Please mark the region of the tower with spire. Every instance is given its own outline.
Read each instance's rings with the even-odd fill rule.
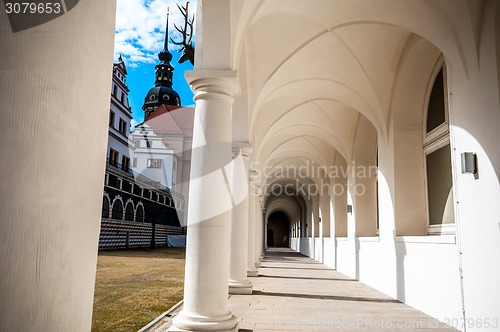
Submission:
[[[163,50],[157,55],[160,61],[155,67],[155,85],[146,94],[142,108],[144,110],[146,119],[161,105],[168,105],[180,107],[181,103],[180,97],[176,91],[172,89],[174,68],[170,63],[173,57],[168,48],[168,40],[169,10],[167,10],[167,16],[165,36],[164,46]]]

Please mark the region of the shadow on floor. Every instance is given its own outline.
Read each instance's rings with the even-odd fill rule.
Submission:
[[[308,277],[303,277],[299,276],[295,277],[289,276],[277,276],[271,275],[259,274],[258,277],[275,278],[284,279],[288,279],[307,280],[316,280],[335,281],[358,281],[355,279],[350,279],[332,278],[328,278]]]
[[[367,302],[388,303],[401,303],[400,301],[393,299],[382,299],[374,298],[354,297],[343,296],[323,295],[302,294],[294,293],[286,293],[270,292],[266,292],[254,290],[252,295],[269,296],[280,297],[288,297],[297,298],[314,299],[331,300],[344,301]]]

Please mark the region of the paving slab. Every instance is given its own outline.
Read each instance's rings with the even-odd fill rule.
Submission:
[[[288,248],[269,248],[259,270],[259,276],[249,278],[253,285],[253,293],[249,295],[229,295],[229,310],[240,319],[240,332],[295,331],[355,332],[360,331],[395,332],[428,331],[447,332],[458,331],[413,308],[398,301],[364,284]],[[164,319],[158,319],[158,323],[147,331],[164,332],[171,324],[171,318],[181,310],[180,306],[167,313]]]

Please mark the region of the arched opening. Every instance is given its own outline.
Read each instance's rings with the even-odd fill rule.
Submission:
[[[103,196],[102,209],[102,217],[105,218],[109,218],[109,209],[110,211],[109,204],[109,199],[105,196]]]
[[[125,220],[129,221],[133,221],[134,219],[134,213],[133,204],[130,202],[128,202],[125,209]]]
[[[116,200],[113,205],[112,210],[112,218],[120,220],[123,219],[123,206],[121,201],[117,200]]]
[[[140,206],[137,206],[136,215],[136,221],[139,222],[143,222],[144,220],[144,211],[142,205],[138,205]]]
[[[271,214],[268,219],[267,230],[267,243],[268,247],[290,247],[290,221],[288,217],[284,212],[280,211],[276,211]]]

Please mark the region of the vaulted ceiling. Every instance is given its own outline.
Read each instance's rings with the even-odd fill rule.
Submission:
[[[473,31],[481,10],[481,2],[453,1],[432,2],[421,0],[408,1],[392,0],[252,0],[234,2],[232,27],[233,45],[233,65],[242,82],[243,91],[248,117],[234,118],[248,128],[248,137],[255,150],[255,160],[260,167],[299,166],[308,160],[320,165],[332,165],[339,156],[349,163],[353,162],[360,146],[366,146],[362,151],[375,161],[377,140],[388,142],[391,123],[392,104],[401,64],[410,49],[420,42],[446,56],[448,61],[467,73],[467,65],[473,65],[476,54],[478,35],[468,34],[469,38],[458,40],[456,27],[464,26],[464,30]],[[470,17],[463,17],[461,24],[451,22],[447,12],[456,10],[457,6],[468,6]]]

